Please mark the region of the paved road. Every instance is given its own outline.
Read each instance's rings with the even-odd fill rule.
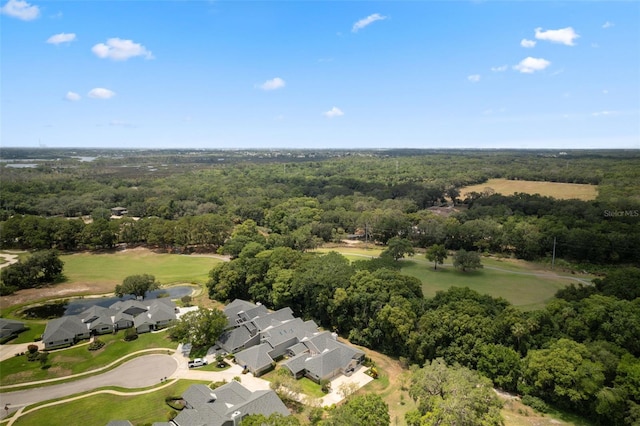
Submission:
[[[119,366],[105,373],[66,383],[19,391],[3,393],[0,394],[0,405],[9,404],[13,407],[21,406],[64,397],[83,392],[87,392],[100,387],[111,386],[117,386],[127,388],[140,388],[158,384],[161,378],[169,377],[177,370],[178,366],[176,359],[169,355],[155,354],[138,357]]]

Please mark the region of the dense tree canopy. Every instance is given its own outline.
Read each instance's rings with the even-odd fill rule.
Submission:
[[[213,345],[227,326],[227,318],[221,310],[217,309],[211,309],[199,308],[199,309],[185,313],[169,330],[170,336],[173,340],[184,343],[190,342],[194,347],[201,348],[207,348]]]
[[[466,368],[455,366],[450,367],[441,359],[436,359],[431,362],[427,362],[424,367],[413,371],[409,393],[418,406],[418,416],[410,412],[406,418],[408,425],[414,426],[460,425],[464,426],[485,425],[501,426],[503,424],[500,412],[502,404],[493,391],[491,381]]]
[[[122,284],[116,285],[114,292],[118,297],[122,297],[125,295],[130,294],[140,298],[144,298],[147,292],[155,290],[159,288],[159,284],[153,275],[145,274],[139,275],[132,275],[125,278]]]

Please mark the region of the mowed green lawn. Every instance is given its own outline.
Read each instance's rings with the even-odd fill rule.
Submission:
[[[553,297],[558,290],[572,283],[578,283],[570,277],[550,271],[544,271],[537,265],[529,262],[519,261],[500,260],[491,258],[482,258],[482,262],[485,267],[481,270],[473,272],[461,272],[454,269],[452,265],[439,266],[436,272],[433,268],[433,263],[426,260],[423,254],[417,254],[413,257],[402,260],[402,273],[418,278],[423,284],[422,288],[425,297],[432,297],[440,290],[445,291],[451,287],[468,287],[481,293],[504,298],[514,305],[529,310],[541,308]],[[382,250],[378,248],[365,249],[360,247],[351,247],[321,248],[316,251],[324,253],[331,251],[339,252],[351,261],[364,259],[378,256]],[[444,262],[451,263],[453,259],[449,258]],[[588,281],[591,277],[580,277]],[[504,271],[491,269],[492,268],[504,269]]]
[[[422,288],[425,297],[433,297],[437,291],[446,290],[451,287],[468,287],[480,293],[504,298],[514,305],[528,310],[541,308],[560,289],[575,281],[569,277],[533,270],[529,268],[490,259],[483,258],[482,262],[485,267],[481,270],[470,272],[462,272],[455,269],[450,265],[439,266],[435,271],[432,263],[418,258],[403,260],[402,273],[419,278],[423,283]],[[492,267],[505,269],[505,271],[491,269]],[[530,274],[540,274],[546,276],[530,275]],[[451,258],[446,261],[451,262]]]
[[[86,425],[104,425],[113,420],[128,420],[135,424],[150,424],[154,422],[168,421],[167,414],[174,410],[165,403],[165,397],[182,395],[187,388],[193,384],[207,382],[184,380],[180,380],[162,389],[140,395],[128,395],[124,396],[105,394],[94,395],[69,403],[43,408],[23,416],[16,420],[15,425],[44,425],[51,426]]]
[[[146,333],[139,335],[138,339],[128,342],[124,341],[124,331],[120,330],[117,334],[107,334],[98,337],[106,344],[103,348],[97,351],[89,351],[87,344],[79,344],[67,349],[59,350],[50,352],[49,359],[50,368],[41,370],[39,362],[29,362],[25,355],[10,357],[0,363],[0,371],[2,371],[2,385],[9,385],[62,377],[103,367],[131,353],[145,349],[160,348],[174,349],[178,344],[169,340],[166,332],[154,333]]]
[[[217,258],[170,254],[159,254],[146,250],[132,250],[107,254],[101,254],[81,253],[61,256],[64,266],[63,272],[69,282],[74,283],[81,283],[92,282],[97,283],[120,284],[126,276],[139,274],[151,274],[163,285],[175,283],[194,283],[201,284],[207,282],[209,271],[223,260]]]

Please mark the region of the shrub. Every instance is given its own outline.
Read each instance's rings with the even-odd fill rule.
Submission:
[[[29,344],[27,348],[29,353],[34,353],[38,352],[38,346],[33,344]]]
[[[192,298],[191,296],[187,295],[186,295],[182,297],[181,300],[184,306],[187,307],[191,306]]]
[[[96,338],[94,341],[89,344],[88,349],[90,351],[95,351],[100,349],[105,346],[105,343],[102,341]]]
[[[32,362],[38,360],[39,355],[38,352],[27,352],[26,355],[28,361]]]
[[[548,413],[549,409],[548,405],[541,399],[537,397],[529,395],[522,396],[522,403],[529,406],[535,410],[542,413]]]
[[[127,328],[124,334],[124,340],[127,341],[132,341],[137,339],[138,338],[138,334],[135,328]]]

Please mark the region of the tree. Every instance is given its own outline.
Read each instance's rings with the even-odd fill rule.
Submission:
[[[520,374],[520,357],[517,352],[510,348],[497,344],[488,344],[481,347],[477,368],[482,373],[491,379],[495,385],[502,389],[509,391],[515,391]]]
[[[444,245],[438,244],[433,244],[428,250],[427,248],[426,257],[427,259],[434,262],[434,270],[437,270],[437,264],[443,264],[444,260],[447,258],[448,254],[446,249]]]
[[[549,349],[531,350],[523,361],[522,380],[518,387],[524,393],[534,395],[568,408],[578,409],[587,407],[595,398],[596,393],[601,389],[604,381],[603,367],[600,363],[591,361],[591,355],[585,346],[572,340],[566,339],[561,339],[550,345]]]
[[[332,426],[352,425],[371,426],[387,426],[391,423],[389,413],[389,408],[380,395],[370,393],[362,395],[354,396],[347,399],[343,405],[335,409],[329,418],[322,423],[323,425]]]
[[[298,380],[289,373],[289,371],[283,368],[279,368],[275,373],[274,377],[270,384],[271,389],[275,391],[280,398],[285,402],[296,402],[302,391],[302,386]]]
[[[121,285],[116,285],[114,292],[118,297],[122,297],[127,294],[131,294],[144,299],[145,294],[149,291],[157,290],[160,286],[159,283],[155,281],[155,276],[147,274],[143,274],[141,275],[133,275],[126,277]]]
[[[416,414],[412,413],[407,420],[409,424],[422,426],[449,425],[474,425],[499,426],[503,424],[500,412],[502,404],[495,394],[490,380],[481,376],[476,372],[463,367],[449,366],[441,359],[437,359],[426,363],[424,367],[413,372],[409,394],[417,404],[421,417],[418,424]]]
[[[188,312],[181,317],[169,331],[169,335],[172,340],[184,343],[189,342],[196,348],[205,348],[213,345],[223,332],[227,325],[227,319],[224,313],[218,309],[210,309],[200,308],[197,310]]]
[[[300,421],[295,417],[290,415],[288,416],[284,416],[278,413],[274,413],[267,417],[261,414],[254,414],[243,417],[241,422],[242,426],[300,426]]]
[[[412,256],[414,254],[414,250],[409,240],[404,238],[398,237],[393,237],[388,241],[387,245],[387,249],[382,252],[381,256],[388,256],[392,257],[396,261],[402,258],[406,255]]]
[[[471,271],[482,268],[479,254],[476,252],[470,252],[463,249],[459,249],[456,253],[453,258],[453,264],[456,269],[459,269],[464,272]]]

